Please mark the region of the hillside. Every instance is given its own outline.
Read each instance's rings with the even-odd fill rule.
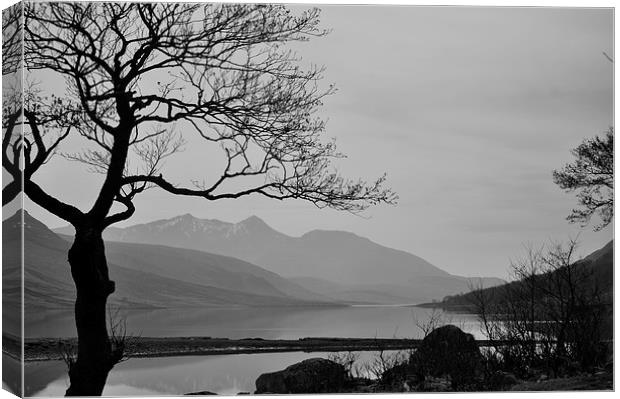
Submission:
[[[593,279],[601,290],[603,298],[606,302],[613,303],[613,240],[603,247],[575,263],[575,266],[591,269]],[[419,305],[430,307],[440,307],[449,310],[460,310],[467,311],[473,309],[473,304],[476,302],[473,293],[466,293],[461,295],[448,296],[441,301],[434,303],[430,303]],[[515,281],[502,285],[485,289],[488,298],[502,298],[504,293],[508,287],[522,283],[518,281]],[[547,279],[553,278],[552,274],[550,275],[543,275],[539,277],[543,282]]]
[[[292,237],[278,232],[258,217],[253,216],[238,223],[230,223],[212,219],[200,219],[188,214],[168,219],[122,228],[107,229],[103,237],[108,241],[154,244],[198,250],[242,259],[287,278],[309,290],[346,302],[387,303],[408,303],[442,298],[443,296],[467,291],[470,280],[465,277],[451,275],[420,257],[407,252],[386,247],[352,233],[341,231],[314,230],[299,237]],[[503,280],[492,278],[481,278],[485,287],[501,284]],[[315,281],[322,281],[339,287],[336,289],[321,289]],[[72,234],[72,227],[55,230],[63,234]]]
[[[193,251],[158,246],[123,244],[111,244],[106,247],[111,278],[116,282],[116,293],[109,298],[111,304],[130,308],[228,306],[293,306],[325,304],[328,300],[257,266],[235,259]],[[70,243],[58,236],[37,220],[25,213],[25,271],[25,303],[28,308],[72,308],[75,292],[66,258]],[[3,280],[4,290],[19,290],[19,230],[21,223],[18,213],[3,222]]]

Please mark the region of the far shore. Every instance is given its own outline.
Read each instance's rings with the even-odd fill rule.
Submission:
[[[476,314],[476,307],[470,304],[450,304],[443,302],[429,302],[427,303],[423,303],[412,305],[410,307],[415,307],[429,309],[442,309],[440,310],[453,313],[472,314]]]
[[[296,340],[270,340],[257,338],[234,339],[206,337],[129,337],[127,343],[126,355],[131,358],[239,354],[289,352],[323,352],[389,350],[400,350],[416,347],[422,340],[406,339],[356,338],[303,338]],[[77,338],[27,338],[24,343],[24,361],[29,362],[53,360],[62,360],[62,351],[70,348],[77,348]],[[3,335],[3,353],[17,359],[21,357],[19,341],[16,337]]]
[[[128,339],[126,352],[128,357],[133,358],[212,355],[290,352],[332,352],[355,351],[399,350],[414,349],[421,343],[422,339],[374,338],[330,338],[326,337],[302,338],[295,340],[270,340],[258,338],[233,339],[206,337],[132,337]],[[24,362],[31,362],[63,359],[62,352],[70,348],[76,348],[77,338],[27,338],[24,343]],[[3,338],[3,353],[18,360],[21,358],[20,342],[18,338],[4,333]],[[479,340],[479,346],[490,346],[490,341]]]

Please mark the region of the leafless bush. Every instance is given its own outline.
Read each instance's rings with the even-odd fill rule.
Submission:
[[[127,334],[126,317],[122,316],[120,308],[113,309],[110,307],[107,308],[108,318],[109,339],[111,344],[112,355],[111,360],[116,364],[128,360],[130,356],[127,349],[131,343],[139,337]],[[77,341],[69,340],[71,341],[58,341],[59,354],[61,358],[67,366],[70,371],[77,361],[78,353]]]
[[[430,334],[434,330],[442,326],[449,324],[454,324],[452,317],[441,311],[435,308],[434,308],[429,312],[426,313],[427,317],[421,320],[419,320],[414,314],[413,319],[414,323],[423,334],[422,338],[424,338]],[[459,326],[461,329],[465,329],[462,321]]]
[[[126,318],[121,316],[119,307],[113,310],[109,307],[107,308],[109,329],[109,336],[112,352],[112,357],[115,361],[115,363],[119,363],[128,359],[127,351],[126,350],[128,341],[126,325]]]
[[[569,367],[577,365],[582,369],[590,369],[604,357],[604,351],[600,344],[605,308],[600,289],[593,270],[587,263],[575,261],[576,241],[572,239],[565,244],[555,243],[539,247],[527,246],[524,257],[511,262],[511,271],[515,281],[507,285],[491,289],[475,288],[470,296],[480,320],[483,332],[495,344],[486,358],[497,366],[521,374],[528,374],[530,370],[543,369],[555,375],[565,373]]]
[[[112,353],[112,357],[115,361],[115,363],[119,363],[128,360],[130,356],[128,352],[129,345],[139,337],[137,336],[127,334],[127,322],[126,317],[121,314],[121,309],[117,308],[113,309],[109,306],[107,310],[108,314],[109,334],[109,338],[111,343]]]
[[[343,366],[349,378],[360,378],[381,379],[387,371],[392,369],[397,366],[406,362],[409,357],[407,351],[397,351],[382,348],[372,353],[370,359],[366,361],[361,362],[359,353],[350,351],[346,352],[338,352],[329,354],[327,359]]]
[[[347,352],[340,352],[330,353],[328,356],[328,360],[332,361],[344,367],[346,374],[348,378],[356,378],[361,377],[359,366],[355,364],[359,358],[359,354],[351,351]]]
[[[394,369],[397,366],[405,363],[409,360],[408,352],[400,350],[401,351],[386,350],[380,346],[380,349],[374,352],[372,358],[360,366],[360,369],[365,376],[382,380],[387,371]]]

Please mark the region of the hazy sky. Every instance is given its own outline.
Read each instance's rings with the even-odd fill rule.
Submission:
[[[365,218],[316,208],[301,202],[279,202],[256,197],[212,203],[197,199],[176,197],[155,189],[136,199],[137,213],[122,226],[190,213],[198,217],[236,222],[255,214],[279,231],[296,236],[314,229],[348,230],[387,246],[407,250],[454,274],[505,277],[509,259],[521,255],[523,243],[566,238],[581,231],[581,254],[587,254],[612,239],[612,226],[597,233],[568,224],[565,218],[576,203],[574,195],[564,193],[552,183],[551,171],[572,160],[569,150],[579,144],[583,138],[603,133],[613,122],[613,66],[601,53],[612,54],[613,15],[610,9],[513,8],[322,6],[322,26],[334,30],[330,35],[296,47],[305,60],[327,65],[326,83],[335,83],[340,90],[326,101],[321,113],[329,120],[327,134],[337,138],[338,148],[350,157],[339,164],[340,170],[351,176],[375,177],[387,171],[390,186],[401,196],[398,206],[381,206],[368,210]],[[82,166],[57,158],[35,176],[50,191],[84,209],[91,205],[101,177],[84,172]],[[205,148],[189,136],[187,150],[169,161],[167,175],[185,175],[187,180],[213,176],[220,168],[203,160]],[[52,227],[66,224],[39,208],[26,206],[33,215]],[[215,170],[209,175],[200,174],[205,170]]]

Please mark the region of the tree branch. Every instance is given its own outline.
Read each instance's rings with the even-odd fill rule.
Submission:
[[[31,180],[26,180],[24,183],[24,192],[33,202],[60,218],[74,225],[79,224],[85,215],[78,209],[59,200],[48,194],[35,183]]]

